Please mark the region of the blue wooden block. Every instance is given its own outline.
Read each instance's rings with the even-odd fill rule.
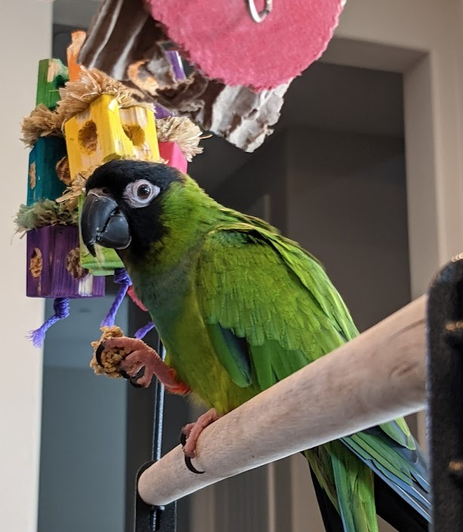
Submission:
[[[68,173],[62,171],[66,164],[62,164],[63,159],[67,155],[65,142],[63,138],[55,137],[43,137],[37,141],[30,153],[29,160],[27,205],[30,205],[42,199],[47,199],[54,200],[62,195],[66,187],[70,182],[70,177]],[[59,171],[57,171],[57,166],[60,161]]]

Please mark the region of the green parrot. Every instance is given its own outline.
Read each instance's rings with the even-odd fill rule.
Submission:
[[[195,424],[187,427],[185,451],[193,457],[195,440],[204,426],[318,358],[332,351],[356,336],[358,332],[342,299],[318,261],[296,243],[284,237],[274,228],[261,220],[221,206],[204,192],[193,179],[166,165],[142,161],[114,160],[99,167],[87,181],[81,220],[82,237],[90,252],[95,253],[95,244],[116,249],[130,276],[137,296],[150,313],[167,353],[167,373],[139,339],[135,341],[131,376],[144,366],[143,384],[147,387],[154,373],[174,392],[193,394],[212,410]],[[327,532],[378,532],[377,513],[401,532],[427,531],[430,514],[429,487],[426,462],[404,419],[393,421],[304,452],[309,464]]]

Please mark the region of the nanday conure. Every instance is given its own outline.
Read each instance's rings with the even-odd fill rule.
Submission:
[[[150,162],[114,160],[98,168],[88,180],[81,222],[83,240],[93,254],[95,243],[117,250],[132,280],[136,294],[150,313],[167,353],[166,361],[172,372],[164,381],[175,392],[175,382],[184,383],[189,390],[213,411],[210,420],[227,413],[263,390],[355,337],[358,332],[344,303],[317,260],[294,242],[284,237],[274,228],[260,220],[223,207],[211,198],[189,177],[166,165]],[[429,487],[426,466],[421,452],[403,418],[304,452],[313,476],[326,528],[330,532],[378,532],[377,512],[401,532],[427,531],[430,517]],[[157,367],[146,360],[144,384],[148,384]],[[137,351],[140,364],[144,353],[142,348]]]

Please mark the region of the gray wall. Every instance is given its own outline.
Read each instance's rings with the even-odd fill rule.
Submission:
[[[353,133],[291,128],[286,139],[289,153],[287,222],[289,235],[321,260],[327,269],[329,275],[347,303],[360,330],[368,328],[410,301],[405,163],[403,140],[399,138]]]
[[[287,144],[287,133],[283,132],[270,138],[264,145],[255,152],[252,157],[216,190],[213,195],[216,200],[226,205],[253,214],[249,212],[263,201],[263,196],[268,195],[270,203],[269,208],[269,220],[281,230],[287,233],[287,196],[288,190],[287,183],[289,168]],[[256,214],[261,214],[261,208]]]
[[[49,366],[44,368],[44,381],[41,466],[38,532],[104,532],[124,532],[125,504],[125,394],[121,391],[126,388],[124,383],[93,375],[91,370],[62,368]]]
[[[55,325],[48,331],[44,354],[42,432],[41,447],[38,532],[106,532],[124,532],[125,507],[127,382],[95,375],[88,365],[92,355],[90,342],[100,337],[99,324],[112,303],[113,296],[96,299],[71,301],[71,316]],[[118,315],[118,323],[125,331],[127,326],[127,304],[123,303]],[[47,315],[51,313],[50,302],[47,302]]]

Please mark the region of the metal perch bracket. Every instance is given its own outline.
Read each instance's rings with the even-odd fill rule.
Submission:
[[[156,506],[148,504],[140,497],[138,489],[138,484],[140,476],[150,467],[161,458],[162,435],[164,410],[164,401],[165,391],[163,386],[156,380],[154,383],[155,389],[154,393],[153,414],[152,460],[144,464],[137,472],[135,484],[134,519],[134,532],[177,532],[177,503],[175,501],[168,505]],[[158,352],[163,360],[165,359],[165,350],[160,341],[158,343]]]

